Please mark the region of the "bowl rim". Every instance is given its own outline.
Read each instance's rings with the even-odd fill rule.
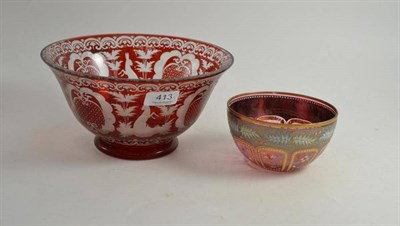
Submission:
[[[51,43],[47,45],[41,50],[40,55],[41,59],[51,68],[71,75],[75,75],[81,77],[96,79],[113,81],[124,82],[151,83],[175,82],[195,80],[212,77],[220,74],[226,71],[232,66],[234,62],[234,58],[232,54],[228,51],[220,46],[203,41],[195,39],[178,36],[158,34],[144,33],[102,33],[98,34],[95,34],[79,36],[68,38],[62,39]],[[154,79],[136,79],[126,78],[104,77],[99,75],[95,75],[79,72],[64,68],[56,64],[51,62],[45,55],[45,51],[53,45],[60,42],[67,41],[75,39],[81,39],[93,37],[124,36],[124,35],[128,36],[131,35],[138,36],[165,37],[184,40],[205,44],[215,48],[219,49],[223,52],[228,55],[228,63],[222,67],[216,70],[211,72],[207,72],[201,75],[195,76],[191,76],[183,78]]]
[[[250,92],[238,94],[230,98],[227,102],[228,113],[232,114],[240,119],[250,123],[261,125],[278,128],[296,128],[301,129],[310,128],[321,127],[335,123],[337,120],[339,112],[333,105],[321,99],[301,94],[295,93],[276,91],[258,91],[256,92]],[[258,95],[268,95],[285,96],[290,95],[288,96],[299,97],[309,99],[318,102],[322,103],[327,106],[331,108],[336,113],[331,119],[319,122],[307,124],[280,124],[268,122],[263,121],[252,118],[242,114],[232,109],[232,104],[241,100],[233,101],[239,98],[248,96],[249,97],[257,96]]]

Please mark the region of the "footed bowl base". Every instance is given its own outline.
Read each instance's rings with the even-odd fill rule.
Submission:
[[[173,152],[177,148],[178,144],[178,139],[176,138],[168,142],[160,144],[149,145],[145,146],[135,146],[125,145],[107,142],[100,138],[96,136],[94,140],[95,145],[97,149],[106,154],[110,156],[122,159],[129,160],[145,160],[158,158],[169,154]]]

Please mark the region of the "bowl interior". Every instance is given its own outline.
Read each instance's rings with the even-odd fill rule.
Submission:
[[[93,75],[107,77],[133,79],[176,79],[217,73],[227,69],[233,62],[232,54],[221,48],[211,44],[199,41],[176,37],[155,35],[121,34],[110,34],[108,35],[103,35],[79,37],[56,42],[46,47],[42,52],[42,58],[49,66],[59,69],[71,74],[88,75]]]
[[[240,95],[233,98],[229,101],[228,105],[230,109],[244,116],[254,119],[266,122],[282,124],[306,124],[323,122],[332,119],[337,115],[337,111],[333,106],[326,102],[315,98],[296,94],[268,92],[256,93]]]

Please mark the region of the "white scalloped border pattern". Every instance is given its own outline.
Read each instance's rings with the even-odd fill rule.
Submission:
[[[164,48],[171,48],[180,51],[185,54],[189,53],[206,58],[220,65],[226,62],[228,62],[229,56],[226,52],[216,49],[215,47],[198,42],[176,38],[159,36],[145,36],[123,35],[121,36],[115,35],[107,36],[84,38],[71,41],[67,40],[59,41],[51,45],[44,50],[44,56],[52,61],[62,55],[69,53],[77,53],[96,50],[96,51],[128,47],[141,48],[145,47]]]

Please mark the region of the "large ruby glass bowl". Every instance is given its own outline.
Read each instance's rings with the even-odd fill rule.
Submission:
[[[104,34],[72,38],[58,41],[47,46],[41,51],[41,57],[54,73],[61,86],[70,108],[80,123],[90,131],[96,135],[95,144],[100,151],[115,157],[127,159],[149,159],[163,156],[175,150],[178,144],[176,137],[190,127],[199,116],[219,78],[233,63],[233,56],[227,51],[217,46],[207,43],[190,39],[170,36],[141,34]]]

